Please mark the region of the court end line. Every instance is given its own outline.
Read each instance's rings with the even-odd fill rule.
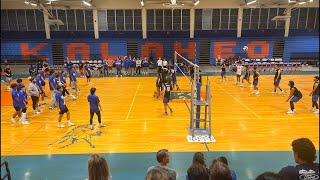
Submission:
[[[133,99],[129,110],[127,115],[126,120],[127,121],[129,116],[131,112],[131,110],[133,106],[137,93],[140,85],[140,81],[138,85]]]
[[[253,111],[240,101],[228,92],[223,88],[217,84],[213,82],[213,84],[214,84],[221,89],[226,93],[229,95],[239,103],[244,106],[244,107],[250,111],[256,116],[260,119],[264,119],[262,117],[257,114]]]

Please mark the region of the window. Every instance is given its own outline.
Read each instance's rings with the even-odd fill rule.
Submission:
[[[290,29],[297,29],[297,25],[299,12],[299,9],[292,9],[291,12],[290,25]]]
[[[308,8],[300,8],[298,23],[298,28],[300,29],[304,29],[306,28],[306,24],[308,12]]]
[[[99,31],[106,31],[107,29],[107,24],[106,15],[106,11],[104,10],[98,10],[98,21]]]
[[[8,31],[10,30],[8,21],[7,10],[1,10],[1,31]]]
[[[115,19],[115,10],[107,10],[107,26],[109,31],[113,31],[116,30],[115,25],[116,24]]]
[[[195,23],[194,21],[195,26],[195,30],[202,30],[202,9],[195,9]]]
[[[93,15],[93,11],[91,10],[84,10],[85,14],[85,27],[86,31],[93,31],[94,29]]]
[[[124,11],[122,10],[116,10],[116,26],[118,31],[123,31],[124,29]]]
[[[71,31],[76,31],[76,26],[75,15],[75,11],[73,10],[66,10],[67,14],[68,30]]]
[[[214,30],[220,29],[220,9],[213,9],[212,14],[212,29],[216,29]]]
[[[125,10],[125,30],[129,30],[132,31],[133,29],[133,11],[131,10]]]
[[[76,14],[76,18],[77,30],[80,31],[84,31],[85,29],[85,24],[84,15],[84,11],[82,10],[75,10]]]
[[[154,16],[154,10],[147,10],[147,28],[148,32],[150,30],[155,30],[155,28],[154,23],[155,25]]]
[[[250,23],[251,9],[243,9],[243,13],[242,24],[242,29],[245,29],[243,30],[249,29]]]
[[[190,10],[188,9],[183,9],[182,12],[182,30],[190,30]]]
[[[268,29],[275,29],[276,27],[276,21],[272,21],[272,20],[276,15],[277,17],[278,9],[279,8],[270,8],[269,14]]]
[[[260,11],[260,16],[259,27],[257,28],[262,29],[267,29],[268,21],[269,8],[261,8]]]
[[[64,24],[65,25],[61,25],[58,27],[59,31],[66,31],[67,29],[68,23],[67,25],[66,12],[65,10],[57,10],[58,17]]]
[[[211,30],[212,28],[212,9],[203,9],[202,12],[202,29],[205,30]]]
[[[134,10],[134,30],[142,31],[140,30],[142,30],[142,19],[141,12],[142,14],[141,10]]]
[[[36,31],[36,25],[34,13],[34,10],[26,10],[26,15],[27,21],[28,31]]]
[[[164,30],[163,21],[163,10],[155,10],[156,20],[156,30],[160,30],[160,31]]]

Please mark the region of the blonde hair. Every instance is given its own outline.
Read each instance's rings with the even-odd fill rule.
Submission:
[[[88,173],[89,177],[88,180],[108,180],[110,176],[110,172],[108,164],[105,158],[98,154],[92,154],[88,160]]]

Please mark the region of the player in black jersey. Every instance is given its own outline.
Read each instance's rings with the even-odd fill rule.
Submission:
[[[272,92],[273,94],[276,93],[276,92],[277,87],[280,91],[279,94],[282,94],[283,92],[283,91],[280,87],[279,85],[281,80],[281,70],[278,65],[275,65],[276,73],[275,71],[274,82],[274,91]]]
[[[315,76],[314,79],[313,89],[309,95],[310,96],[312,96],[312,108],[309,108],[309,111],[311,111],[315,114],[319,114],[319,107],[318,103],[319,93],[319,76]]]
[[[244,80],[246,80],[250,85],[250,87],[254,87],[253,86],[250,82],[250,70],[248,66],[245,66],[245,74],[243,78],[242,79],[242,84],[239,86],[244,87]]]
[[[287,103],[290,99],[290,108],[288,112],[286,113],[290,114],[294,114],[296,111],[294,105],[294,103],[298,102],[302,97],[302,93],[296,88],[293,81],[289,81],[288,85],[290,88],[290,93],[288,99],[286,101]]]
[[[253,82],[254,90],[253,94],[259,95],[258,94],[260,93],[258,89],[258,85],[259,79],[258,79],[260,75],[256,69],[256,67],[254,67],[253,72],[254,72],[253,77]]]
[[[162,77],[160,72],[159,74],[158,72],[158,76],[156,82],[156,91],[154,95],[154,98],[158,99],[160,96],[160,91],[162,87],[163,83]]]
[[[221,81],[226,81],[226,65],[224,61],[221,65]]]
[[[165,80],[164,89],[164,99],[163,99],[165,114],[164,112],[163,116],[168,116],[167,110],[167,106],[170,110],[170,113],[173,113],[173,111],[171,107],[170,107],[168,103],[169,103],[171,91],[172,87],[169,81]]]

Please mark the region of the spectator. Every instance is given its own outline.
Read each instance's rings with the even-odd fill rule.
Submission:
[[[88,160],[88,172],[89,176],[88,180],[111,180],[111,175],[108,164],[105,158],[97,154],[92,154]]]
[[[210,180],[232,180],[232,177],[230,169],[223,163],[217,160],[214,160],[212,165],[210,166],[209,175]]]
[[[291,145],[292,146],[295,162],[299,165],[293,166],[289,166],[282,168],[279,174],[284,177],[285,180],[295,180],[308,179],[312,179],[314,180],[319,179],[319,164],[314,162],[316,159],[316,150],[314,144],[307,138],[301,138],[293,141]]]
[[[207,167],[206,167],[204,154],[200,152],[196,152],[193,157],[193,161],[191,166],[189,168],[187,172],[189,180],[209,180],[208,171]]]
[[[157,157],[156,155],[157,161],[160,163],[156,166],[151,166],[148,170],[148,172],[154,169],[158,170],[163,173],[167,175],[169,178],[169,180],[176,180],[176,171],[167,167],[167,165],[170,161],[170,157],[169,153],[167,149],[162,149],[157,152]]]
[[[147,173],[146,180],[169,180],[168,176],[160,171],[156,169],[153,169],[151,170]]]
[[[35,74],[36,70],[33,65],[30,65],[29,70],[29,75],[31,75]]]
[[[223,157],[219,157],[217,160],[223,163],[229,167],[228,164],[228,162],[226,158],[222,156]],[[232,174],[232,180],[236,180],[237,178],[236,179],[236,175],[235,171],[234,171],[230,169]]]
[[[283,180],[283,178],[279,175],[272,172],[266,172],[264,173],[259,175],[256,179],[257,180]]]

